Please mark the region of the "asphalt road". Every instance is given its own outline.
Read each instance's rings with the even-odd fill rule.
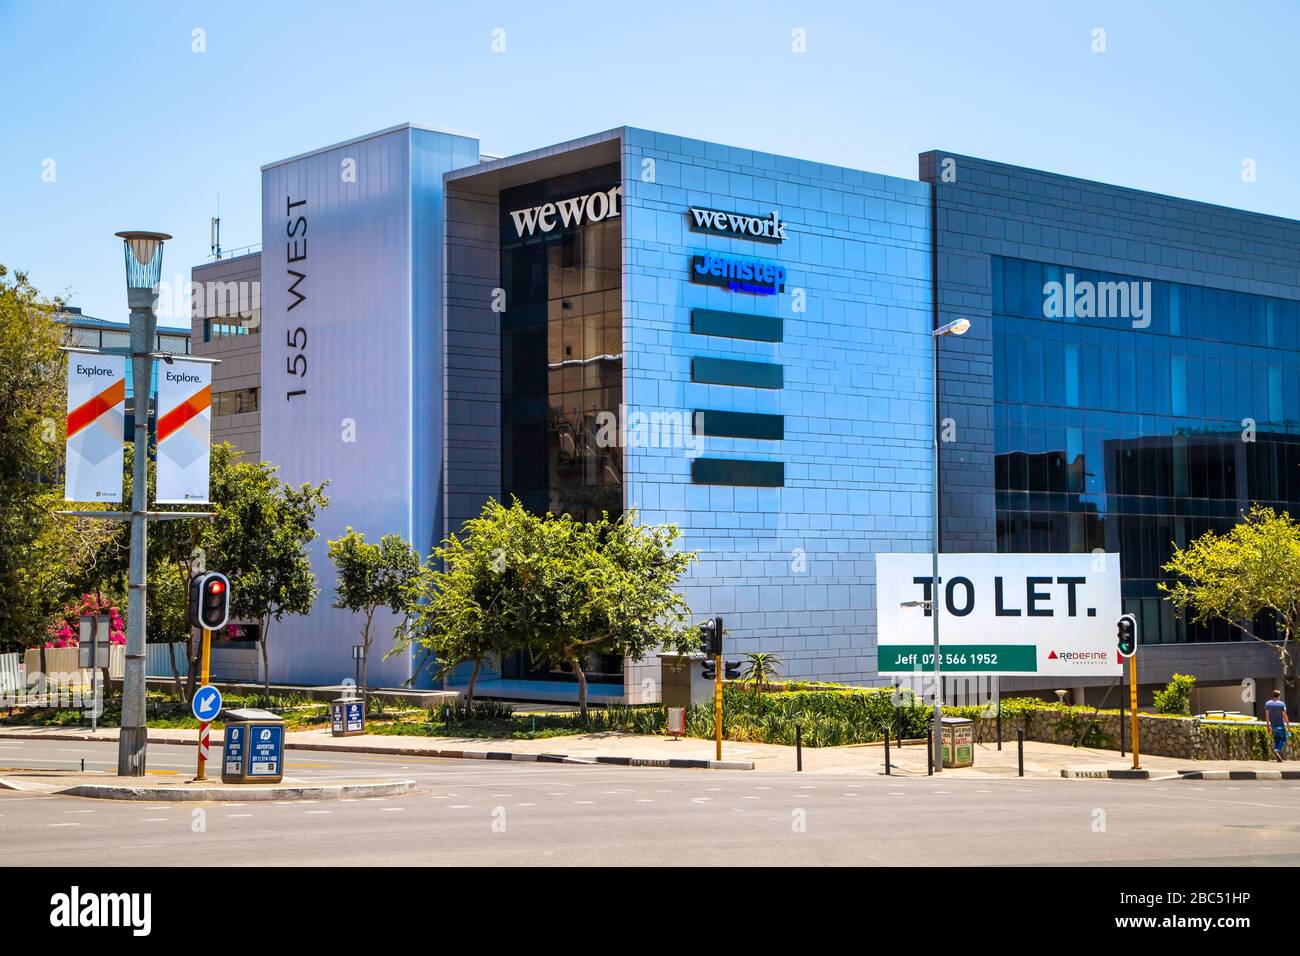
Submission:
[[[287,751],[288,774],[315,778],[373,776],[417,779],[421,789],[407,796],[349,801],[195,804],[108,801],[0,791],[0,863],[5,865],[488,864],[557,865],[624,864],[976,864],[1300,864],[1300,782],[964,780],[955,777],[875,777],[576,766]],[[84,756],[88,770],[115,767],[115,744],[0,740],[0,768],[77,768]],[[192,773],[193,748],[150,745],[150,770]]]

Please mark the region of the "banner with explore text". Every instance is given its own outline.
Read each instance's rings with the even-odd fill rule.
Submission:
[[[210,429],[211,419],[211,364],[176,360],[169,364],[161,361],[158,365],[156,503],[196,504],[209,502]]]
[[[126,358],[119,355],[90,355],[73,352],[68,355],[68,376],[66,436],[65,500],[72,502],[121,502],[123,486]]]

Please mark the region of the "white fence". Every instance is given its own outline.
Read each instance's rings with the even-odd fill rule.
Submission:
[[[69,674],[85,670],[82,679],[89,681],[90,669],[79,667],[79,647],[45,648],[47,674]],[[123,677],[124,665],[124,645],[111,645],[108,663],[110,679],[119,680]],[[24,658],[26,672],[29,677],[41,671],[41,650],[37,648],[30,648],[25,651]]]
[[[22,690],[22,683],[20,669],[21,655],[16,652],[4,654],[0,654],[0,695],[7,694],[16,694]]]

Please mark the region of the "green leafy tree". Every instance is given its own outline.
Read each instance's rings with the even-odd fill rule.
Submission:
[[[278,478],[278,468],[266,462],[252,463],[238,462],[230,468],[213,498],[220,502],[212,522],[210,543],[206,553],[207,567],[225,572],[231,579],[231,618],[258,621],[264,696],[269,699],[270,672],[267,647],[272,621],[279,622],[287,615],[305,615],[310,611],[319,592],[307,548],[318,535],[313,526],[318,513],[330,504],[325,492],[328,483],[292,485]]]
[[[332,606],[363,615],[362,635],[364,647],[361,678],[361,692],[364,700],[367,687],[367,662],[375,635],[375,615],[381,609],[387,609],[400,617],[393,634],[400,643],[421,595],[422,568],[418,553],[401,535],[390,533],[382,536],[378,544],[366,543],[364,535],[348,527],[342,537],[328,542],[328,552],[336,573],[336,599]]]
[[[425,602],[421,607],[411,636],[438,659],[442,673],[462,663],[474,662],[473,681],[485,658],[525,649],[533,660],[568,666],[578,683],[580,715],[587,718],[587,684],[585,662],[591,654],[606,653],[638,658],[659,647],[689,651],[699,645],[698,632],[688,624],[689,609],[674,587],[695,555],[674,548],[679,532],[674,526],[639,525],[634,512],[613,520],[606,514],[594,522],[578,521],[567,515],[533,515],[515,499],[508,507],[489,499],[481,513],[432,555]]]
[[[698,646],[699,634],[689,623],[689,607],[674,587],[695,555],[673,548],[680,533],[675,526],[641,526],[634,511],[612,520],[606,512],[593,522],[576,521],[568,515],[536,517],[526,524],[521,553],[512,557],[517,563],[518,586],[514,592],[518,633],[535,658],[569,666],[577,680],[580,717],[586,720],[588,691],[585,664],[590,655],[605,653],[638,659],[659,647],[688,651]],[[510,510],[523,510],[516,500]]]
[[[1196,680],[1194,676],[1175,673],[1165,688],[1154,693],[1153,700],[1156,713],[1162,714],[1186,716],[1191,716],[1191,699]]]
[[[317,534],[312,526],[319,511],[328,506],[324,484],[293,486],[282,481],[272,462],[246,462],[229,442],[211,447],[209,474],[209,504],[168,506],[168,511],[211,511],[216,517],[152,522],[149,529],[149,561],[147,585],[148,640],[170,642],[186,636],[188,663],[185,676],[173,671],[178,692],[188,699],[196,688],[201,664],[201,640],[190,628],[187,615],[188,580],[200,570],[220,570],[231,579],[231,619],[258,621],[264,692],[269,696],[268,640],[273,620],[309,613],[318,592],[307,549]],[[117,522],[118,548],[101,572],[115,583],[114,590],[124,587],[127,571],[129,528]],[[129,501],[133,444],[128,442],[124,476],[125,492]],[[153,501],[155,470],[152,462],[148,472],[148,496]]]
[[[50,513],[60,502],[54,490],[63,443],[66,365],[59,350],[61,335],[53,316],[57,304],[42,298],[23,273],[12,273],[0,264],[0,447],[4,450],[0,457],[0,638],[7,648],[43,644],[46,627],[70,595],[63,569],[57,565],[60,554],[58,519]]]
[[[459,536],[454,534],[430,554],[426,567],[422,602],[417,607],[412,626],[399,639],[392,654],[414,643],[424,650],[416,670],[433,664],[437,680],[463,664],[473,664],[465,694],[466,702],[472,704],[477,681],[485,662],[492,658],[501,659],[521,646],[520,628],[515,618],[519,603],[514,600],[519,581],[517,570],[522,564],[518,559],[526,546],[526,534],[534,519],[521,508],[508,509],[491,499],[478,517],[466,521]]]
[[[1297,627],[1300,623],[1300,527],[1291,516],[1257,504],[1227,533],[1208,532],[1184,548],[1176,548],[1164,569],[1176,577],[1159,585],[1177,609],[1188,612],[1195,623],[1223,620],[1251,639],[1267,643],[1277,654],[1291,712],[1297,712]],[[1257,633],[1259,622],[1270,617],[1281,639],[1269,642]]]

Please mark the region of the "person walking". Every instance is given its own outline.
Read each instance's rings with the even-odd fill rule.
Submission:
[[[1268,701],[1265,706],[1268,724],[1272,734],[1273,746],[1275,759],[1279,762],[1285,761],[1283,755],[1290,735],[1289,718],[1285,703],[1281,700],[1281,690],[1275,690],[1272,695],[1273,699]]]

